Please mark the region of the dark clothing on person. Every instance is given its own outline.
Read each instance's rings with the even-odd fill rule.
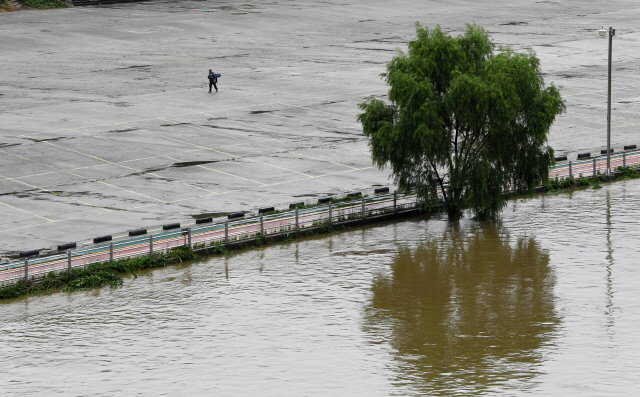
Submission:
[[[211,92],[212,86],[215,88],[216,92],[218,91],[217,86],[217,78],[213,72],[212,72],[208,75],[209,83],[209,92]]]

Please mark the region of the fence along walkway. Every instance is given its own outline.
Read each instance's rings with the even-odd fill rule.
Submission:
[[[367,217],[395,211],[400,212],[417,208],[416,194],[410,192],[403,194],[386,194],[342,203],[321,205],[305,208],[298,208],[281,213],[247,218],[242,220],[221,222],[130,238],[68,251],[66,253],[34,258],[27,260],[16,260],[0,266],[0,284],[13,283],[21,279],[38,278],[52,272],[71,271],[72,268],[83,267],[90,264],[160,252],[183,245],[189,245],[196,249],[207,246],[251,239],[261,236],[307,230],[321,226],[326,222],[336,223],[359,220]]]
[[[550,168],[549,174],[549,178],[553,178],[557,177],[561,179],[572,176],[574,177],[579,176],[588,177],[595,176],[599,173],[605,173],[606,169],[606,154],[591,159],[562,162],[562,163]],[[611,166],[612,170],[618,167],[635,166],[640,164],[640,150],[633,150],[622,153],[610,155]]]
[[[12,283],[20,279],[37,278],[50,272],[69,271],[73,268],[85,266],[89,264],[159,252],[187,244],[195,248],[205,245],[211,245],[255,238],[259,235],[268,235],[318,227],[325,222],[337,222],[360,219],[364,217],[392,211],[402,211],[416,208],[416,194],[411,192],[403,194],[387,194],[345,203],[321,205],[293,210],[277,214],[248,218],[237,221],[211,224],[135,237],[74,250],[70,250],[63,254],[34,258],[22,261],[18,260],[0,265],[0,284]],[[605,172],[606,166],[606,156],[600,156],[589,160],[564,162],[549,169],[549,178],[563,178],[580,175],[587,177]],[[640,149],[611,155],[611,168],[640,165]]]

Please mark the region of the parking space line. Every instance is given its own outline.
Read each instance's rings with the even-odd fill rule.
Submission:
[[[203,165],[196,165],[196,167],[203,168],[205,169],[224,173],[224,172],[209,168]],[[177,162],[180,160],[178,159],[172,158],[168,156],[164,155],[162,155],[162,156],[170,159]],[[215,192],[207,189],[201,188],[203,190],[208,191],[213,194],[220,194],[219,192]],[[246,179],[246,178],[241,177],[236,175],[226,174],[239,178]],[[254,181],[249,179],[246,180],[248,180],[252,182],[261,183],[261,182]],[[147,151],[148,150],[142,149],[143,150]]]
[[[177,142],[201,148],[202,149],[216,152],[224,154],[230,157],[234,157],[232,155],[210,148],[203,146],[184,141],[169,137],[161,136],[162,138],[171,140]],[[202,165],[198,165],[198,167],[205,168],[209,170],[214,171],[221,173],[241,179],[247,180],[255,183],[264,185],[263,183],[236,175],[217,170],[210,168],[205,167]],[[142,129],[139,130],[141,131],[158,136],[158,134]],[[238,157],[240,156],[235,156]]]
[[[370,154],[370,152],[364,152],[359,150],[351,149],[347,147],[336,145],[331,145],[327,147],[341,149],[347,150],[352,152],[361,154],[369,156]]]
[[[566,134],[549,137],[552,138],[556,138],[570,136],[576,135],[580,135],[585,133],[587,132],[578,132],[576,133]]]
[[[586,91],[580,91],[573,94],[563,95],[561,96],[565,98],[567,97],[571,97],[579,95],[589,95],[598,93],[602,92],[606,92],[608,90],[602,89],[604,90]]]
[[[587,126],[579,125],[578,125],[574,123],[568,123],[561,121],[556,120],[556,122],[562,124],[567,125],[574,126],[578,128],[585,128],[593,130],[599,130],[599,128],[595,128]]]
[[[356,167],[349,166],[344,164],[330,161],[306,154],[301,153],[285,149],[272,147],[272,148],[276,149],[281,150],[285,153],[291,153],[297,155],[306,157],[323,162],[329,163],[349,168],[354,170],[358,170],[358,168]]]
[[[3,151],[3,153],[29,161],[37,163],[50,168],[54,169],[55,171],[46,172],[35,174],[31,174],[22,176],[14,177],[14,179],[19,179],[40,176],[62,173],[68,173],[71,171],[78,171],[88,169],[104,167],[110,164],[102,164],[90,166],[73,168],[66,170],[59,169],[42,162],[25,157],[9,153]],[[114,164],[128,163],[127,162],[139,161],[150,159],[158,157],[162,157],[162,155],[158,155],[154,156],[122,161]],[[91,179],[84,176],[80,177],[87,179]],[[1,178],[6,179],[6,176]]]
[[[145,173],[165,180],[172,181],[200,190],[209,191],[207,192],[216,193],[214,191],[189,184],[185,182],[168,178],[153,172],[147,172]],[[177,160],[165,155],[156,153],[145,149],[140,150],[156,155],[148,158],[163,157],[171,159],[177,162]],[[100,138],[107,141],[116,143],[118,142],[105,138]],[[119,125],[126,128],[133,128],[127,126],[113,123],[116,125]],[[140,172],[144,172],[143,170],[131,169]],[[139,130],[145,132],[144,130],[138,129]],[[112,163],[118,165],[118,163]],[[137,161],[135,160],[129,160],[132,161]],[[94,135],[89,135],[92,136]]]
[[[103,209],[104,211],[111,212],[111,210],[98,206],[89,203],[75,198],[70,196],[65,195],[39,186],[31,184],[8,177],[5,178],[14,182],[28,186],[49,193],[75,201],[84,205],[91,206],[91,207]]]
[[[321,113],[326,114],[344,119],[345,117],[341,115],[334,113],[327,112],[314,109],[305,106],[295,105],[283,102],[278,102],[287,106],[305,109],[308,110]]]
[[[365,154],[369,155],[369,152],[364,152],[357,150],[351,149],[347,147],[336,145],[331,145],[327,147],[339,148],[350,151],[356,153]],[[304,123],[295,118],[290,118],[283,116],[277,115],[270,113],[265,113],[268,115],[275,117],[283,118],[287,120],[296,122],[302,124]],[[364,136],[360,136],[363,138],[364,140]]]
[[[205,168],[205,169],[216,172],[231,176],[249,181],[265,186],[269,186],[267,184],[257,181],[247,178],[241,177],[237,175],[232,174],[222,171],[204,166],[205,165],[200,165],[199,167]]]
[[[300,123],[303,123],[294,118],[290,117],[283,116],[274,114],[270,112],[264,114],[274,117],[280,118],[291,121],[296,121]]]
[[[254,181],[246,178],[241,177],[236,175],[232,175],[221,171],[209,168],[203,165],[198,165],[195,167],[203,168],[208,170],[222,173],[233,176],[239,178],[248,180],[252,182],[258,183],[260,184],[261,182]],[[219,194],[218,192],[214,192],[203,188],[203,190],[206,190],[214,194]],[[175,161],[180,161],[177,159],[175,159],[168,156],[164,156]]]
[[[582,113],[573,110],[565,112],[565,115],[572,115],[587,116],[591,116],[590,114]]]
[[[201,130],[231,139],[236,140],[242,141],[246,141],[245,139],[232,136],[215,131],[211,131],[211,129],[205,129],[201,127],[197,127],[189,124],[184,124],[185,125],[184,126]],[[175,125],[183,125],[183,124],[166,118],[162,118],[159,120],[161,120],[172,123]]]
[[[77,217],[63,219],[61,220],[51,220],[28,212],[17,208],[16,209],[46,220],[51,223],[55,223],[64,221],[68,221],[85,218],[91,216],[99,216],[106,213],[89,214]],[[360,171],[375,168],[372,166],[358,169],[338,171],[333,173],[329,173],[312,177],[315,178],[321,178],[333,175]],[[208,194],[206,195],[198,196],[171,201],[163,203],[171,204],[211,196],[215,194]],[[307,179],[298,179],[281,182],[278,182],[264,186],[260,186],[259,188],[274,186],[303,181]],[[1,233],[22,229],[45,225],[47,223],[41,223],[41,224],[22,226],[10,229],[0,230]],[[259,187],[249,187],[245,188],[230,190],[218,193],[216,194],[227,194],[250,190],[258,188]],[[151,204],[146,204],[129,208],[127,210],[133,210],[161,205],[157,203],[153,203]],[[4,204],[13,207],[9,205],[0,201],[0,204]]]
[[[271,167],[298,174],[308,176],[307,174],[271,164],[250,158],[232,154],[224,152],[220,150],[214,149],[209,149],[219,153],[224,154],[230,157],[235,158],[239,158],[244,160],[253,162],[265,165]],[[215,133],[215,132],[196,126],[188,125],[189,127],[197,129],[202,130],[208,133]],[[241,140],[251,145],[255,142],[246,139],[238,138],[233,138],[236,139]],[[254,143],[260,143],[265,142],[271,140],[277,140],[272,138],[270,139],[257,141]],[[239,144],[235,145],[229,145],[225,147],[238,146]],[[166,121],[174,122],[170,120]]]
[[[5,153],[9,155],[10,156],[16,157],[30,162],[33,163],[39,164],[48,168],[55,169],[53,170],[57,170],[60,172],[65,172],[51,165],[39,161],[12,153],[9,153],[5,151],[2,152]]]
[[[303,175],[309,176],[303,173],[278,166],[239,155],[236,155],[219,150],[211,148],[202,147],[202,148],[226,155],[233,158],[237,158],[261,164],[271,167],[280,169],[286,171]],[[189,125],[186,126],[196,129],[206,131],[204,132],[225,136],[224,134],[220,134],[216,132],[200,127]],[[252,144],[252,141],[240,138],[230,137],[231,138],[242,141],[247,143]],[[163,119],[166,121],[179,124],[172,120]],[[267,140],[262,140],[257,142],[263,142],[275,139],[269,139]],[[189,142],[183,141],[178,141],[183,143],[190,144]],[[207,169],[211,169],[203,166],[199,166]]]
[[[212,168],[200,165],[201,168],[257,183],[260,188],[278,185],[349,172],[357,171],[361,169],[330,161],[306,154],[271,146],[266,146],[272,149],[316,160],[321,162],[330,163],[349,168],[348,170],[315,176],[296,171],[214,149],[175,139],[167,138],[171,140],[206,150],[211,150],[228,156],[242,159],[248,161],[265,165],[304,176],[304,178],[268,184],[245,178]],[[16,156],[24,160],[39,164],[53,171],[18,177],[23,178],[59,173],[66,173],[81,178],[92,179],[72,171],[102,167],[109,164],[137,172],[143,171],[123,164],[125,163],[159,157],[173,159],[172,157],[143,149],[154,156],[127,160],[120,162],[114,162],[86,153],[45,141],[43,143],[101,161],[106,164],[101,164],[64,170],[58,169],[54,166],[21,156]],[[11,178],[0,176],[4,180],[10,180],[45,191],[97,208],[101,209],[100,213],[93,214],[59,220],[53,220],[29,212],[2,202],[0,203],[20,211],[47,221],[48,223],[59,222],[97,215],[108,212],[117,211],[93,205],[71,197],[67,196],[24,182]],[[50,134],[57,131],[74,131],[87,136],[113,142],[108,138],[82,131],[81,129],[115,125],[121,125],[127,128],[135,128],[144,132],[150,132],[136,127],[131,127],[117,123],[80,127],[73,129],[69,128],[38,133],[22,136],[29,137],[36,135]],[[130,209],[154,206],[160,203],[172,203],[105,182],[95,181],[103,184],[154,200],[159,203],[146,204]],[[225,193],[230,193],[254,189],[256,187],[250,187],[225,191],[221,193],[186,184],[209,193],[205,195],[177,200],[175,202],[187,201],[199,197],[205,197]],[[250,144],[279,140],[275,138],[253,141],[245,139],[241,139],[214,131],[209,130],[208,133],[216,134]],[[317,112],[337,116],[339,115],[314,109],[283,102],[271,102],[270,104],[281,104],[286,106],[297,107]],[[223,109],[219,109],[213,112],[254,108],[262,105],[253,103],[253,105]],[[185,113],[185,115],[202,114],[206,116],[214,116],[203,112]],[[167,180],[172,180],[154,173],[147,174]],[[280,134],[280,132],[261,127],[256,128]],[[245,143],[239,143],[234,145],[227,145],[223,147],[241,146]],[[355,95],[361,95],[356,93],[350,94],[336,94],[336,96]],[[167,120],[163,118],[149,118],[144,120]],[[192,128],[206,130],[197,126],[188,125]],[[20,227],[9,230],[23,229]],[[354,151],[346,147],[345,150]],[[177,182],[185,184],[182,180]],[[316,98],[328,98],[326,96]],[[251,124],[238,122],[247,125]],[[362,169],[372,168],[368,167]]]
[[[606,102],[599,102],[596,104],[589,103],[580,101],[574,99],[571,99],[566,101],[571,101],[571,104],[577,105],[581,105],[593,108],[601,108],[604,107],[600,105],[601,103],[603,104]]]
[[[353,172],[375,168],[374,166],[373,166],[350,170],[344,170],[315,176],[311,176],[312,179],[322,178],[328,176],[336,175],[340,174]],[[280,182],[276,182],[271,184],[264,184],[266,185],[259,188],[265,187],[269,187],[292,183],[297,182],[303,181],[307,181],[308,179],[301,178],[299,179],[289,180]],[[234,189],[220,192],[219,194],[226,194],[250,190],[258,188],[259,187],[245,187],[247,188]],[[172,201],[168,202],[171,204],[194,199],[199,198],[207,197],[211,195],[203,195],[189,198],[185,198]],[[136,207],[132,207],[135,209]]]
[[[31,136],[36,135],[49,134],[63,131],[84,129],[109,126],[112,125],[117,125],[117,123],[108,123],[106,124],[101,124],[78,127],[73,129],[67,128],[54,129],[49,131],[41,132],[34,132],[30,133]],[[279,101],[271,102],[226,108],[221,108],[208,111],[211,112],[220,112],[254,108],[262,106],[281,104],[280,100]],[[298,99],[306,101],[316,99],[322,99],[333,98],[343,96],[372,96],[372,94],[352,92],[350,93],[342,93],[331,95],[314,96]],[[156,120],[160,120],[163,118],[153,117],[148,117],[150,118],[137,119],[125,121],[124,123],[133,123],[143,121]],[[171,115],[170,118],[175,118],[200,114],[205,114],[202,112],[191,112],[175,115]],[[206,114],[211,117],[215,117],[214,115]]]
[[[104,159],[85,153],[58,145],[48,142],[44,141],[42,142],[59,148],[65,150],[73,152],[108,163],[114,165],[131,170],[138,172],[145,172],[142,170],[130,167],[117,163]],[[171,182],[172,180],[169,178],[156,174],[152,172],[147,172],[146,174],[154,176],[161,179],[167,180]],[[204,190],[209,191],[209,190],[187,184],[181,181],[175,181],[178,183],[195,188],[200,190]]]
[[[28,214],[32,216],[46,220],[49,222],[54,222],[54,221],[50,219],[36,214],[25,210],[0,201],[0,204],[2,204],[9,207]]]
[[[163,203],[167,203],[168,202],[160,199],[159,199],[140,193],[121,187],[102,181],[97,181],[95,182],[99,183],[112,187],[119,189],[138,195]]]
[[[352,167],[347,165],[322,159],[309,155],[304,154],[281,148],[279,148],[271,146],[264,145],[264,147],[273,148],[271,149],[279,150],[285,153],[290,153],[305,157],[311,158],[322,162],[325,162],[345,167],[353,169],[357,169],[356,167]],[[265,131],[276,132],[278,132],[264,127],[256,126],[254,126],[254,127],[265,130]],[[239,121],[235,121],[241,124],[250,125],[250,124]]]

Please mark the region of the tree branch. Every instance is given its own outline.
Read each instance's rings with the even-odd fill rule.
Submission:
[[[436,175],[437,179],[443,193],[443,197],[446,203],[447,201],[448,203],[448,198],[445,190],[443,184],[443,178],[440,178],[438,173],[437,169],[431,160],[429,160],[429,162],[433,170]],[[437,198],[437,190],[436,192],[436,200]]]

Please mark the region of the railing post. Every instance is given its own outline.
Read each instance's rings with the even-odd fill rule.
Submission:
[[[329,223],[332,223],[332,204],[330,200],[329,204],[328,215],[329,215],[328,220]]]
[[[362,199],[362,203],[361,218],[364,219],[366,218],[365,203],[365,199],[363,194]]]
[[[596,160],[594,157],[593,162],[593,177],[595,178],[597,174],[596,171]]]
[[[264,223],[263,216],[264,215],[260,214],[260,233],[261,237],[264,237]]]
[[[150,247],[149,249],[149,253],[150,259],[153,255],[153,237],[151,234],[149,237],[149,245]]]
[[[295,208],[295,230],[297,231],[299,230],[298,215],[298,208]]]
[[[626,153],[627,152],[623,153],[623,170],[626,170]]]
[[[113,260],[113,243],[110,243],[109,250],[110,248],[109,259],[112,264]]]
[[[28,259],[25,259],[24,266],[24,283],[27,284],[28,282]]]
[[[225,221],[225,243],[228,243],[228,221]]]
[[[572,161],[569,161],[569,177],[572,177]]]
[[[395,190],[393,194],[393,212],[396,213],[397,213],[397,190]]]
[[[188,245],[191,249],[192,247],[192,237],[191,228],[188,228],[187,231],[188,241]]]
[[[71,250],[68,250],[68,272],[70,273],[72,269],[72,257]]]

